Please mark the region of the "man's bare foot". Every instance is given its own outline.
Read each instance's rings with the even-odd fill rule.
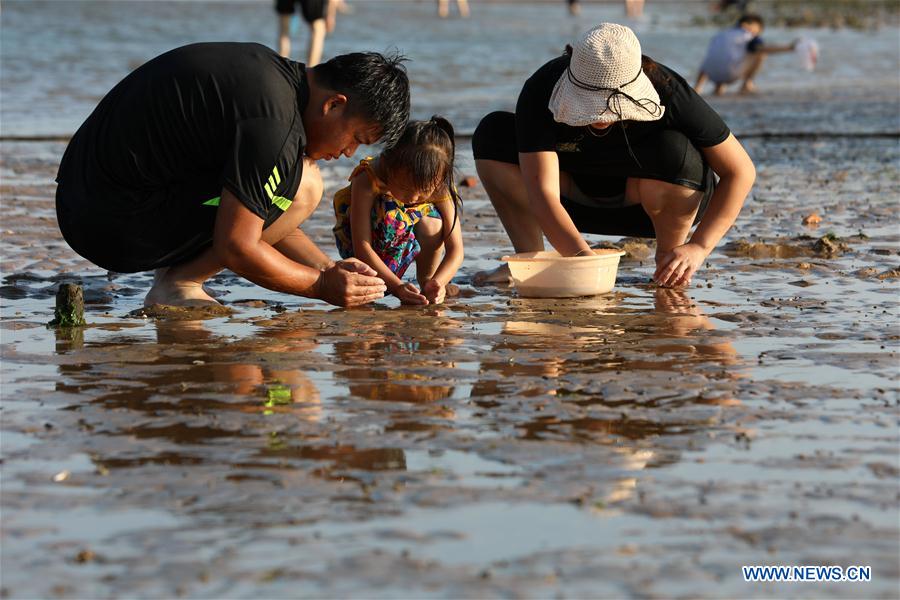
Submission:
[[[503,264],[492,270],[479,271],[473,276],[473,285],[511,285],[512,280],[508,264]]]
[[[171,282],[164,277],[157,277],[144,300],[144,306],[148,307],[157,304],[173,306],[193,306],[216,305],[220,304],[203,289],[202,284],[194,282]]]

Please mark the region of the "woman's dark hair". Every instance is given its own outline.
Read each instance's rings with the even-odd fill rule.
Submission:
[[[455,173],[455,134],[452,126],[446,118],[435,115],[428,121],[409,122],[396,144],[382,152],[381,159],[385,171],[389,173],[400,171],[408,173],[414,186],[419,190],[431,189],[443,182],[449,191],[455,208],[451,232],[455,226],[463,204],[454,183]]]
[[[642,55],[642,69],[645,74],[650,80],[657,92],[669,86],[672,78],[661,69],[659,64],[651,58],[645,55]]]
[[[372,52],[363,52],[340,55],[314,67],[315,74],[325,87],[348,96],[348,114],[361,116],[379,125],[382,143],[388,147],[396,143],[409,119],[410,105],[409,81],[403,62],[407,60],[404,56],[394,53],[387,56]]]

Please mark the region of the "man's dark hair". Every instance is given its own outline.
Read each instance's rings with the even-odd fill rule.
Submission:
[[[760,27],[764,27],[764,22],[762,17],[757,14],[749,13],[741,16],[738,21],[738,25],[749,24],[757,23]]]
[[[348,97],[348,110],[350,115],[359,115],[378,124],[381,131],[381,141],[387,147],[393,146],[402,134],[409,119],[410,109],[410,99],[409,82],[405,67],[402,63],[408,59],[396,52],[387,56],[373,52],[363,52],[340,55],[314,67],[315,74],[325,87]]]

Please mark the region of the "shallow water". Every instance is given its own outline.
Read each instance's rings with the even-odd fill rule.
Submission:
[[[234,315],[200,320],[156,320],[131,317],[150,284],[147,274],[107,275],[71,253],[55,229],[53,177],[64,143],[0,142],[2,421],[2,592],[9,597],[283,597],[287,596],[456,597],[492,596],[897,597],[900,555],[898,524],[898,365],[900,148],[895,137],[758,138],[753,133],[897,132],[897,30],[814,32],[823,50],[822,71],[784,81],[790,59],[772,60],[760,98],[716,100],[760,167],[757,184],[736,226],[686,291],[657,290],[647,283],[653,266],[626,256],[613,294],[565,301],[519,299],[512,290],[471,288],[469,277],[510,250],[482,188],[466,190],[466,262],[458,277],[463,295],[437,308],[403,309],[393,299],[350,311],[272,293],[223,273],[210,286]],[[137,63],[171,46],[200,39],[267,39],[273,24],[268,3],[6,3],[2,23],[2,123],[3,135],[69,134],[105,90]],[[357,14],[342,20],[326,51],[385,47],[387,18],[403,29],[396,44],[412,56],[417,114],[447,113],[465,132],[488,110],[511,106],[524,75],[579,27],[557,6],[480,6],[471,22],[430,20],[430,3],[357,2]],[[696,4],[651,4],[639,31],[645,45],[689,73],[711,31],[685,27]],[[865,584],[748,584],[739,567],[757,564],[872,565],[873,581]],[[84,283],[90,326],[76,333],[47,330],[58,280]],[[303,228],[331,252],[327,202]],[[620,6],[586,5],[583,21],[618,18]],[[323,166],[330,193],[350,169],[347,161]],[[829,232],[845,244],[832,254],[814,242]],[[473,174],[470,149],[462,143],[460,171]],[[801,223],[814,209],[824,217],[816,229]]]

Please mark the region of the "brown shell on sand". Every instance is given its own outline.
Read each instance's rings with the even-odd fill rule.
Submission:
[[[812,212],[803,218],[802,224],[806,225],[810,225],[814,226],[819,224],[822,220],[822,217],[816,212]]]
[[[468,188],[472,188],[478,186],[478,181],[477,177],[469,175],[471,176],[466,176],[461,179],[459,183],[460,187]]]

